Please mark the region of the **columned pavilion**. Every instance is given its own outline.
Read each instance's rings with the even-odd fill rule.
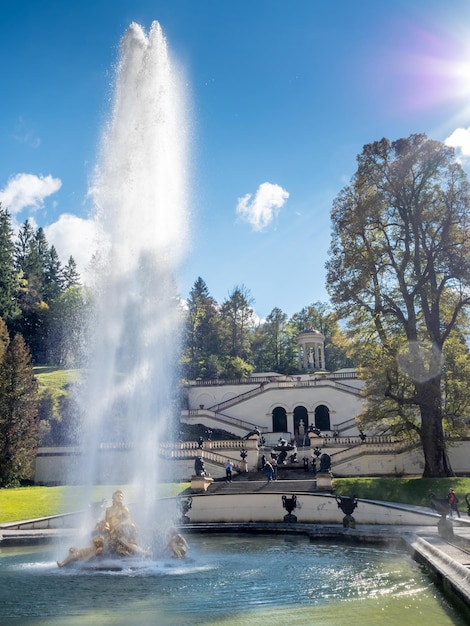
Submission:
[[[320,331],[313,329],[303,331],[298,337],[297,340],[299,370],[308,371],[322,370],[325,369],[324,350],[324,345],[325,337]]]

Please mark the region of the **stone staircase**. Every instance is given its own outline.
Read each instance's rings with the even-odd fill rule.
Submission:
[[[302,469],[295,469],[285,468],[281,466],[278,472],[278,480],[268,482],[263,471],[234,474],[231,484],[223,478],[215,479],[208,489],[207,494],[230,494],[253,493],[288,493],[313,492],[317,491],[316,480],[312,472],[306,472]]]

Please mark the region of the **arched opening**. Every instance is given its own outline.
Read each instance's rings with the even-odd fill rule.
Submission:
[[[330,413],[328,407],[324,405],[318,405],[315,410],[315,427],[322,431],[327,431],[331,430],[330,417]]]
[[[287,432],[287,415],[286,410],[282,407],[275,407],[272,412],[273,432],[280,432],[284,433]]]
[[[302,439],[307,431],[309,423],[308,420],[308,413],[307,409],[303,406],[296,406],[293,413],[294,427],[294,436],[297,438]]]

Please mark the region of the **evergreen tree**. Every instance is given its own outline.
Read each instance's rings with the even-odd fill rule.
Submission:
[[[8,330],[4,320],[0,317],[0,364],[2,363],[6,353],[10,340]]]
[[[297,359],[296,338],[292,328],[288,321],[288,316],[276,306],[267,317],[264,323],[260,324],[253,334],[251,342],[254,363],[256,371],[261,372],[272,371],[286,374],[290,374],[296,371],[298,366]]]
[[[189,379],[204,379],[218,376],[217,364],[214,358],[219,348],[219,317],[216,302],[210,295],[206,284],[202,278],[198,277],[189,295],[187,302],[187,311],[185,319],[185,347],[183,361],[184,376]]]
[[[14,264],[14,252],[13,233],[11,225],[11,219],[7,210],[3,209],[0,203],[0,317],[8,324],[19,315],[20,311],[16,298],[18,286]]]
[[[59,295],[55,301],[51,303],[48,320],[47,354],[46,363],[64,367],[80,367],[84,364],[86,346],[89,335],[88,314],[90,305],[87,299],[88,291],[83,288],[75,286],[67,289]]]
[[[57,299],[63,290],[62,268],[55,246],[49,247],[43,228],[39,227],[35,233],[30,223],[27,219],[19,232],[16,244],[16,263],[21,279],[21,287],[17,298],[21,309],[21,315],[13,327],[13,331],[22,334],[30,349],[33,359],[37,363],[45,363],[47,358],[49,335],[52,331],[50,325],[50,305]]]
[[[45,281],[46,271],[46,267],[49,261],[50,250],[43,227],[39,227],[35,233],[33,243],[31,250],[31,257],[30,261],[31,267],[31,272],[43,277],[43,281]]]
[[[49,308],[42,298],[40,287],[37,283],[37,279],[35,275],[31,275],[29,279],[21,279],[18,294],[18,302],[21,310],[21,314],[11,325],[12,332],[21,334],[30,349],[33,360],[37,363],[44,363],[47,339],[48,327],[47,329]]]
[[[80,284],[80,275],[77,269],[77,265],[73,257],[74,256],[70,256],[66,264],[63,269],[62,273],[63,285],[64,289],[81,285]]]
[[[48,247],[44,231],[41,227],[35,232],[29,220],[26,220],[20,229],[15,247],[16,251],[16,264],[17,268],[28,283],[34,285],[34,289],[39,293],[42,300],[45,278],[45,270],[48,254]]]
[[[32,479],[33,464],[37,446],[38,422],[38,385],[33,373],[30,354],[21,335],[17,335],[7,345],[0,363],[0,487],[18,486],[22,480]]]
[[[251,359],[251,352],[250,335],[254,328],[254,311],[252,307],[254,301],[249,290],[244,285],[235,287],[230,295],[223,303],[221,309],[221,317],[224,347],[223,348],[225,355],[232,357],[239,357],[248,363]]]
[[[63,271],[59,257],[54,246],[51,246],[45,255],[44,272],[44,279],[43,300],[49,304],[55,301],[63,291],[64,280],[63,275]]]
[[[27,278],[27,273],[26,269],[27,265],[27,261],[30,254],[34,239],[34,230],[29,220],[26,220],[21,227],[18,233],[15,245],[15,259],[16,269],[22,272]]]
[[[55,248],[52,252],[49,248],[43,227],[39,227],[35,233],[30,221],[26,220],[19,231],[15,247],[15,261],[17,269],[22,273],[22,277],[26,280],[28,285],[38,293],[41,299],[47,300],[44,296],[46,288],[46,282],[49,283],[56,281],[60,282],[60,262]]]

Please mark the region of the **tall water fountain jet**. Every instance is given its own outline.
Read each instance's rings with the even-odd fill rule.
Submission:
[[[102,444],[128,446],[133,477],[133,498],[139,505],[140,522],[144,527],[153,521],[156,486],[158,482],[158,449],[179,411],[176,404],[178,347],[178,303],[175,278],[185,249],[187,226],[187,117],[182,82],[171,61],[166,41],[159,24],[154,22],[147,36],[139,25],[133,23],[123,37],[115,82],[113,108],[103,134],[100,154],[91,191],[97,225],[101,234],[99,249],[92,266],[95,307],[92,323],[93,333],[89,375],[82,391],[85,420],[83,440],[87,456],[80,459],[78,483],[94,485],[98,473],[106,475],[106,468],[100,467]]]

